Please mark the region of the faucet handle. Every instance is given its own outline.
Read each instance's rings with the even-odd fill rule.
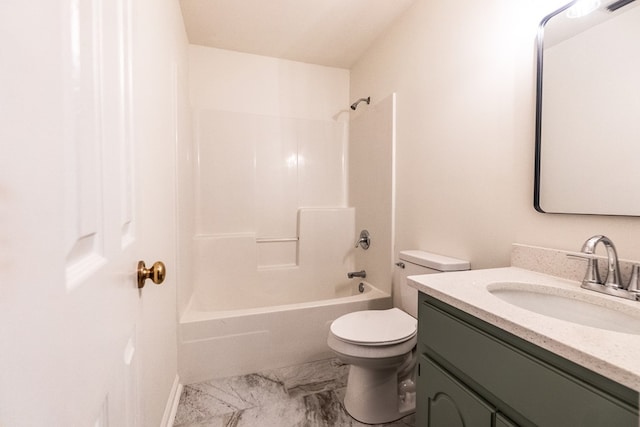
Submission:
[[[603,283],[600,277],[597,261],[599,257],[595,254],[579,253],[571,253],[566,256],[571,258],[587,260],[587,268],[584,279],[582,283],[603,284]]]
[[[359,248],[357,247],[360,246],[365,250],[369,248],[371,241],[370,233],[365,229],[361,231],[361,232],[358,239],[355,243],[355,248]]]
[[[637,295],[636,296],[640,295],[640,265],[635,263],[632,267],[632,273],[626,290],[633,293]]]

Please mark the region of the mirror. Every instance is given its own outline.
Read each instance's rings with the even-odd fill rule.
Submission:
[[[585,214],[640,216],[640,6],[640,1],[630,0],[607,1],[579,0],[568,4],[544,18],[539,26],[538,41],[535,175],[534,206],[539,212]],[[585,16],[570,18],[585,1],[601,4],[591,13]]]

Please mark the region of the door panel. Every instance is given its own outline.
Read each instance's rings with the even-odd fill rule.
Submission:
[[[175,226],[173,173],[165,173],[174,156],[175,134],[171,99],[178,12],[178,3],[122,0],[7,0],[0,3],[0,52],[6,65],[0,68],[0,323],[0,338],[3,344],[0,354],[0,426],[159,426],[175,376]],[[165,285],[138,290],[135,278],[136,264],[139,259],[164,261],[169,272]],[[140,195],[154,195],[156,182],[162,182],[169,197],[154,202]],[[134,34],[135,23],[148,17],[152,22],[144,27],[147,33]],[[146,79],[162,99],[147,96]],[[160,82],[147,77],[151,69],[164,79]],[[142,391],[154,389],[150,399]],[[157,53],[163,43],[168,53]],[[158,149],[155,158],[147,154]]]

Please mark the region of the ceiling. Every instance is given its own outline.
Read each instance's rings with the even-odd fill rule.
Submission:
[[[184,22],[190,43],[200,45],[341,68],[349,69],[366,50],[414,0],[180,0]]]

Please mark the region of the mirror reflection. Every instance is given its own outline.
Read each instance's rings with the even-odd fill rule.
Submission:
[[[640,1],[629,0],[609,1],[582,0],[569,4],[547,16],[541,23],[538,38],[538,74],[536,128],[536,167],[534,205],[539,212],[640,216],[640,6]]]

